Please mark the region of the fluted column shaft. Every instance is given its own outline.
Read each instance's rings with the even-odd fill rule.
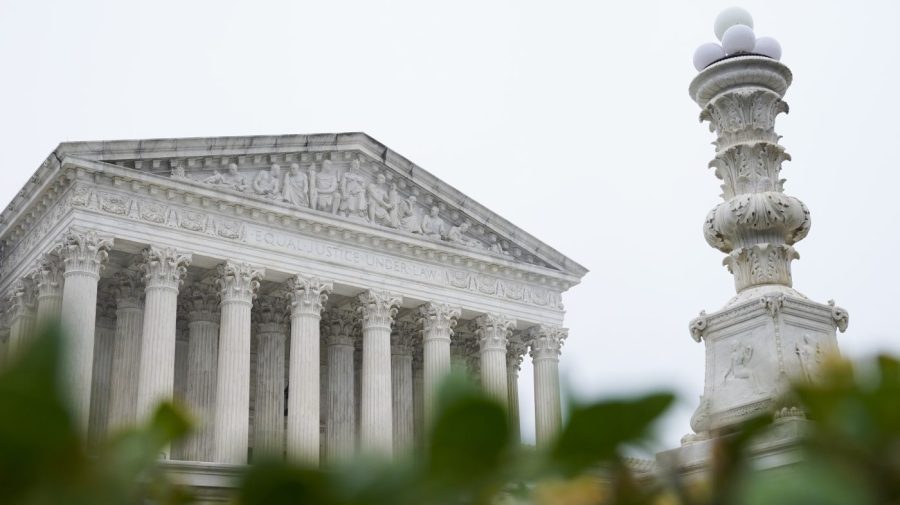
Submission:
[[[299,275],[291,280],[291,353],[288,404],[288,427],[287,440],[289,457],[299,463],[309,466],[318,466],[320,459],[320,330],[321,312],[333,285],[319,279]]]
[[[108,431],[110,390],[112,382],[111,373],[115,339],[114,303],[109,303],[110,309],[106,314],[99,315],[96,322],[91,402],[89,418],[89,440],[90,444],[96,444],[104,438]]]
[[[395,456],[410,455],[414,445],[414,428],[412,358],[411,349],[404,345],[394,345],[391,349],[392,407],[393,413],[392,417],[393,423],[393,451]]]
[[[355,431],[356,427],[354,401],[354,347],[353,340],[346,336],[331,337],[327,342],[327,370],[328,374],[327,385],[326,426],[326,462],[331,463],[339,463],[348,461],[353,457],[355,450]]]
[[[58,256],[51,254],[46,254],[39,263],[34,276],[37,292],[37,302],[36,320],[39,325],[58,320],[61,314],[64,277],[63,266]]]
[[[282,458],[284,453],[285,431],[284,409],[285,365],[285,326],[279,323],[260,323],[257,335],[257,355],[254,436],[254,460],[264,457],[273,458]]]
[[[209,317],[189,316],[188,329],[188,367],[186,397],[186,402],[199,423],[194,434],[187,439],[184,450],[185,459],[193,461],[212,461],[214,440],[213,420],[214,410],[219,328],[219,315],[218,310],[207,312]]]
[[[172,249],[159,248],[152,246],[142,250],[143,260],[140,266],[144,276],[145,292],[144,315],[143,319],[138,387],[136,405],[136,417],[139,423],[150,418],[159,403],[172,400],[174,391],[177,304],[179,287],[191,259],[190,255]],[[170,451],[168,447],[163,451],[165,459],[169,459]]]
[[[68,388],[70,401],[76,421],[83,433],[87,433],[89,423],[91,386],[92,381],[98,283],[101,270],[107,259],[109,249],[112,245],[112,241],[98,236],[95,232],[80,232],[72,230],[66,235],[60,251],[65,267],[61,323],[64,330],[63,369],[63,382]]]
[[[215,463],[245,464],[247,460],[249,429],[250,357],[251,339],[251,317],[252,301],[258,288],[263,272],[246,264],[229,261],[218,267],[219,277],[218,281],[221,288],[221,318],[217,370],[215,413]]]
[[[413,396],[414,428],[415,436],[414,440],[417,450],[421,450],[424,446],[426,436],[425,432],[424,409],[424,382],[423,359],[421,351],[413,356],[413,366],[412,370],[413,376]]]
[[[531,329],[531,346],[530,354],[533,360],[534,372],[534,380],[536,441],[539,446],[546,446],[554,440],[561,426],[561,409],[558,365],[561,346],[567,335],[567,330],[559,327],[542,325]]]
[[[10,313],[10,331],[8,345],[8,353],[10,357],[15,356],[34,332],[35,326],[35,295],[32,282],[28,279],[17,281],[13,287],[13,293],[8,301]]]
[[[509,417],[512,430],[513,440],[517,441],[521,441],[521,421],[519,400],[518,393],[518,385],[519,373],[523,357],[527,350],[527,346],[520,338],[514,337],[509,342],[507,353],[507,372],[509,411]]]
[[[355,453],[356,428],[355,409],[355,387],[354,340],[351,336],[354,325],[354,314],[345,312],[331,311],[322,326],[326,332],[326,368],[327,372],[325,406],[325,463],[336,464],[349,461]]]
[[[393,450],[391,359],[391,326],[398,307],[402,300],[400,296],[384,291],[371,290],[359,296],[360,310],[362,317],[363,343],[360,450],[375,456],[391,457]]]
[[[476,334],[479,339],[481,378],[482,386],[486,393],[497,400],[504,408],[508,408],[509,402],[509,395],[507,375],[507,356],[506,358],[509,331],[516,325],[514,321],[504,316],[496,314],[486,314],[475,319],[478,326]]]
[[[418,316],[423,328],[422,342],[423,348],[424,419],[426,432],[430,431],[434,416],[434,406],[439,386],[444,377],[451,371],[451,337],[453,333],[452,329],[455,325],[460,314],[460,309],[451,307],[449,305],[432,302],[419,307]]]
[[[509,414],[510,425],[512,430],[513,440],[520,441],[520,411],[518,395],[518,369],[510,366],[507,362],[507,374]]]
[[[141,337],[143,329],[143,284],[142,277],[137,271],[124,271],[115,273],[113,287],[116,300],[116,317],[111,376],[116,379],[111,382],[108,427],[111,432],[136,423],[136,405],[141,359]]]

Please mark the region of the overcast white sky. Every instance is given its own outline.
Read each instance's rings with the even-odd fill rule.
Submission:
[[[719,183],[706,165],[713,155],[712,136],[697,120],[699,109],[688,96],[693,48],[714,38],[711,25],[717,13],[733,2],[405,1],[24,1],[0,0],[0,201],[5,205],[58,142],[75,140],[364,131],[592,270],[565,298],[571,332],[561,360],[564,381],[576,396],[587,398],[658,388],[675,388],[684,399],[662,428],[663,445],[676,446],[702,389],[704,349],[690,339],[686,324],[702,309],[717,310],[733,295],[732,278],[720,264],[723,255],[705,244],[700,228],[706,214],[718,201]],[[792,114],[780,118],[778,129],[794,161],[785,164],[786,191],[807,203],[814,221],[810,236],[796,247],[803,258],[794,264],[795,287],[816,301],[834,298],[852,314],[849,332],[839,337],[844,352],[855,359],[882,350],[900,353],[900,341],[891,318],[900,298],[896,256],[898,249],[898,177],[900,2],[789,2],[743,1],[755,17],[757,34],[779,38],[796,81],[787,96]],[[525,432],[533,436],[530,367],[524,367],[521,385]]]

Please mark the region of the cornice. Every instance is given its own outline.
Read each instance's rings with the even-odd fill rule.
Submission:
[[[340,133],[334,134],[164,139],[62,143],[49,157],[20,193],[0,215],[0,237],[8,238],[9,230],[22,225],[22,219],[34,212],[22,213],[22,209],[29,208],[33,200],[41,198],[41,188],[58,179],[50,176],[60,171],[61,160],[66,160],[69,165],[80,165],[88,170],[92,162],[101,162],[93,167],[100,172],[111,172],[110,165],[122,160],[135,160],[135,169],[124,168],[132,173],[130,177],[120,173],[119,177],[150,183],[161,188],[184,189],[180,184],[190,185],[191,181],[170,181],[160,184],[162,178],[151,174],[152,169],[169,171],[168,162],[172,158],[186,159],[209,167],[214,157],[249,157],[293,153],[312,153],[356,150],[393,172],[410,179],[435,198],[462,213],[476,225],[487,227],[521,248],[524,254],[533,255],[563,272],[553,277],[565,277],[569,286],[577,284],[588,270],[537,239],[364,133]],[[205,188],[196,188],[189,191],[216,200],[223,196],[222,192]],[[442,243],[440,249],[455,249],[453,245]],[[142,180],[141,175],[150,175],[154,183]],[[248,194],[242,199],[259,200]],[[323,214],[310,210],[308,214]],[[480,256],[476,253],[464,256]],[[512,263],[492,261],[490,263]]]

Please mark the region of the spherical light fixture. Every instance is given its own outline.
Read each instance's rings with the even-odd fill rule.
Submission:
[[[771,37],[761,37],[756,39],[755,46],[752,52],[758,54],[764,55],[776,60],[780,60],[782,53],[782,49],[778,41]]]
[[[717,17],[714,24],[715,35],[719,40],[724,42],[724,34],[728,28],[737,25],[743,25],[752,29],[754,26],[752,16],[747,10],[740,7],[731,7],[722,11]]]
[[[728,55],[739,53],[750,52],[754,50],[756,39],[752,28],[745,25],[734,25],[726,30],[722,38],[722,47]]]
[[[706,43],[699,46],[695,51],[693,57],[693,63],[697,71],[701,71],[714,62],[727,56],[724,50],[719,44],[713,43]]]

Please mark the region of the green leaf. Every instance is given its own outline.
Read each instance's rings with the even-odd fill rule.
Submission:
[[[440,402],[429,445],[427,468],[427,476],[432,489],[443,490],[453,488],[461,494],[473,493],[477,495],[486,492],[495,484],[511,445],[511,433],[507,411],[494,400],[485,396],[481,391],[459,376],[450,376],[442,385],[439,396]]]
[[[622,445],[637,441],[646,436],[652,424],[667,410],[675,398],[669,393],[657,393],[634,399],[612,400],[573,408],[568,424],[564,428],[550,454],[550,463],[565,474],[572,475],[600,462],[613,459]]]

